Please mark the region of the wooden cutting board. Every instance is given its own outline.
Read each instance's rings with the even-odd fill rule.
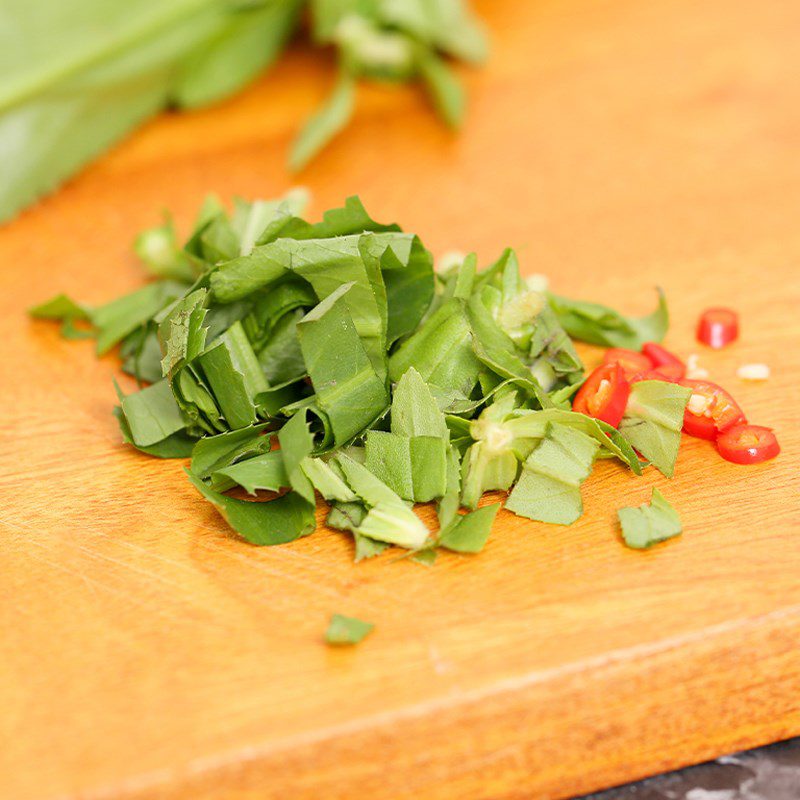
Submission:
[[[208,112],[159,118],[44,203],[0,230],[0,531],[0,795],[4,798],[115,798],[217,800],[561,798],[800,733],[800,437],[797,384],[800,367],[800,6],[795,1],[487,0],[479,5],[493,32],[494,55],[486,70],[465,73],[472,101],[464,134],[452,136],[431,117],[415,89],[363,87],[355,123],[300,179],[314,190],[314,215],[357,192],[376,216],[416,230],[434,252],[477,249],[484,264],[506,245],[517,246],[525,272],[546,272],[556,290],[644,314],[655,303],[654,284],[666,287],[673,317],[667,345],[684,354],[695,352],[714,378],[734,392],[754,421],[775,426],[785,452],[772,463],[746,469],[723,462],[708,442],[685,440],[672,482],[650,470],[640,479],[607,462],[585,483],[585,517],[570,529],[536,524],[502,513],[486,550],[476,558],[444,554],[432,569],[386,556],[355,566],[347,538],[326,530],[291,545],[259,549],[237,540],[188,483],[178,463],[148,459],[122,445],[111,413],[116,358],[94,359],[91,343],[61,341],[54,325],[27,320],[24,309],[59,290],[96,303],[139,285],[143,277],[130,252],[131,237],[167,206],[185,228],[205,191],[270,197],[292,185],[282,163],[293,130],[331,88],[328,56],[297,49],[246,94]],[[643,502],[657,485],[681,512],[685,533],[680,539],[643,554],[622,547],[614,519],[618,506]],[[742,341],[713,354],[693,341],[698,312],[716,303],[741,311]],[[331,612],[357,615],[377,623],[375,633],[357,649],[332,651],[321,642]],[[745,384],[734,377],[737,365],[768,362],[773,376],[766,384]]]

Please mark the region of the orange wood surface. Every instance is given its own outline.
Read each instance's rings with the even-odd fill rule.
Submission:
[[[414,88],[362,87],[355,124],[299,178],[314,191],[313,215],[358,192],[372,213],[418,232],[433,252],[476,249],[484,264],[506,245],[517,246],[524,271],[547,273],[556,291],[612,304],[631,314],[651,309],[656,283],[666,288],[674,317],[667,344],[683,353],[697,352],[712,376],[735,392],[753,421],[774,425],[785,450],[777,461],[749,469],[726,464],[705,441],[685,440],[672,482],[649,470],[639,479],[606,461],[584,485],[586,515],[570,529],[532,523],[502,512],[486,550],[476,558],[445,553],[430,570],[390,555],[355,566],[347,538],[326,530],[291,545],[259,549],[237,540],[185,479],[179,463],[149,459],[123,446],[111,414],[116,357],[95,360],[91,343],[61,341],[54,325],[27,320],[24,309],[61,289],[91,304],[139,285],[143,277],[129,250],[133,236],[168,206],[184,228],[205,192],[273,197],[293,184],[283,165],[289,139],[332,84],[329,56],[298,48],[246,93],[212,110],[156,120],[0,234],[0,797],[12,799],[105,798],[227,800],[560,798],[800,733],[800,400],[800,5],[792,0],[600,0],[486,0],[478,5],[493,32],[494,54],[485,70],[464,72],[471,96],[469,119],[460,137],[437,124]],[[655,484],[680,509],[685,533],[680,539],[643,554],[622,547],[614,520],[618,506],[644,502]],[[742,341],[714,354],[692,341],[698,311],[711,304],[728,304],[741,311]],[[321,642],[327,618],[336,611],[372,620],[377,630],[357,649],[332,651]],[[734,377],[737,365],[767,361],[774,375],[766,384],[745,384]]]

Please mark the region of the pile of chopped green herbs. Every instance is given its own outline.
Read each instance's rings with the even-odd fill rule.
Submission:
[[[300,169],[346,125],[352,115],[356,83],[363,78],[388,82],[420,81],[441,119],[456,128],[462,121],[465,105],[464,91],[448,59],[479,63],[487,56],[486,34],[465,0],[170,0],[130,0],[124,3],[101,0],[4,0],[0,30],[0,144],[5,168],[0,187],[0,220],[8,217],[55,186],[147,118],[165,108],[190,109],[214,103],[240,89],[273,64],[306,17],[314,44],[337,51],[337,77],[329,99],[304,127],[290,150],[290,167]]]
[[[420,238],[393,225],[376,222],[354,196],[313,224],[301,218],[304,195],[296,191],[279,201],[236,202],[232,215],[215,198],[208,198],[186,243],[180,248],[171,223],[141,234],[135,248],[156,279],[131,294],[92,309],[61,295],[31,310],[34,316],[62,320],[65,336],[93,335],[100,355],[119,344],[123,368],[144,388],[121,398],[116,412],[124,440],[152,457],[191,458],[188,479],[242,537],[261,546],[288,542],[314,532],[317,495],[328,503],[327,525],[352,534],[357,561],[393,545],[413,551],[420,560],[432,562],[437,548],[472,554],[484,547],[499,505],[477,506],[485,492],[508,491],[507,510],[543,523],[571,524],[583,513],[581,486],[597,459],[615,459],[639,476],[648,462],[669,477],[673,473],[689,389],[659,380],[635,382],[620,429],[572,410],[570,401],[585,373],[571,337],[598,343],[639,347],[644,339],[662,339],[669,321],[663,295],[652,315],[631,320],[606,307],[556,296],[528,287],[512,249],[481,270],[473,253],[438,272]],[[675,515],[659,494],[652,506],[619,512],[627,544],[640,549],[681,531]],[[413,510],[414,503],[436,503],[438,528],[430,532]]]

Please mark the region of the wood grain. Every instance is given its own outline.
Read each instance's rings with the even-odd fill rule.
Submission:
[[[800,364],[800,49],[800,5],[790,0],[519,1],[480,2],[494,35],[495,54],[485,71],[465,73],[473,102],[464,135],[454,137],[433,120],[414,89],[361,88],[356,123],[301,178],[314,190],[317,213],[357,191],[379,219],[398,219],[436,251],[476,249],[485,263],[507,244],[518,246],[524,270],[548,273],[559,292],[612,303],[633,314],[651,308],[655,283],[666,287],[674,316],[668,344],[683,353],[697,352],[714,377],[734,391],[754,421],[775,425],[785,451],[777,461],[751,469],[728,465],[703,441],[685,441],[672,482],[651,473],[639,480],[606,462],[587,483],[585,518],[567,530],[528,522],[503,513],[483,555],[444,555],[432,570],[388,557],[354,567],[346,538],[327,530],[289,546],[255,549],[228,536],[221,520],[193,491],[176,463],[151,460],[121,446],[112,416],[114,356],[95,361],[90,343],[61,341],[54,327],[26,319],[24,309],[60,289],[93,303],[135,286],[143,279],[128,247],[135,232],[168,206],[185,226],[205,191],[271,197],[291,185],[282,162],[295,127],[330,87],[326,58],[299,48],[247,93],[211,111],[156,120],[58,193],[0,231],[0,597],[0,796],[20,800],[54,798],[245,800],[336,798],[488,800],[565,797],[800,732],[800,431],[796,390]],[[657,484],[684,517],[685,536],[649,553],[630,552],[618,542],[614,509],[644,500]],[[691,335],[698,311],[711,304],[730,304],[742,312],[742,341],[721,354],[701,351]],[[355,651],[330,651],[320,637],[334,610],[375,621],[377,631]],[[774,376],[765,386],[737,382],[735,367],[750,360],[770,363]]]

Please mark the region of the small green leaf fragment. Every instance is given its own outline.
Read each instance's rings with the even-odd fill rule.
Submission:
[[[691,389],[677,384],[663,381],[641,381],[633,385],[624,417],[619,427],[619,435],[648,460],[667,477],[672,477],[680,445],[685,406],[691,395]]]
[[[401,498],[388,486],[363,464],[343,452],[336,455],[334,460],[338,465],[351,489],[369,506],[374,506],[382,503],[387,504],[403,504]]]
[[[191,361],[199,355],[205,347],[207,328],[202,327],[208,310],[204,306],[208,294],[207,290],[201,288],[182,297],[159,324],[158,333],[164,355],[161,363],[163,375],[171,378],[178,367],[183,364]]]
[[[445,491],[438,504],[437,513],[440,529],[444,530],[456,517],[460,502],[461,476],[461,465],[458,451],[452,444],[448,449],[446,467],[446,486]]]
[[[366,622],[356,618],[345,616],[337,613],[332,615],[324,638],[329,645],[354,645],[360,643],[374,628],[374,624]]]
[[[422,78],[433,105],[442,120],[451,127],[456,129],[460,127],[463,122],[466,106],[466,94],[461,84],[450,67],[433,52],[426,52],[420,56],[418,63]]]
[[[413,510],[403,504],[394,503],[380,503],[369,510],[361,525],[357,529],[358,533],[369,538],[414,550],[422,548],[429,538],[429,533],[423,522],[416,515]]]
[[[433,547],[426,547],[424,548],[409,554],[409,558],[414,562],[427,567],[433,566],[438,556],[437,550]]]
[[[68,340],[80,340],[94,338],[96,333],[92,329],[76,327],[73,317],[67,317],[62,323],[60,330],[61,337]]]
[[[206,500],[212,503],[234,531],[251,543],[258,545],[274,545],[289,542],[313,532],[316,526],[314,505],[295,492],[289,492],[269,502],[246,501],[228,497],[211,489],[186,469],[190,481]]]
[[[617,511],[625,544],[629,547],[635,549],[645,549],[682,533],[682,527],[679,515],[657,488],[653,488],[652,496],[650,502],[637,507],[625,507]]]
[[[214,471],[211,475],[213,485],[219,489],[223,485],[223,480],[241,486],[251,495],[255,495],[258,490],[277,492],[290,486],[281,451],[275,450],[238,461],[230,465]]]
[[[669,323],[669,316],[664,292],[658,288],[658,306],[652,313],[640,318],[629,318],[604,305],[578,300],[573,300],[555,295],[550,295],[550,304],[566,332],[574,338],[594,344],[610,347],[618,347],[639,350],[646,341],[660,342],[666,333]]]
[[[340,75],[331,95],[315,115],[310,118],[297,137],[292,146],[289,158],[290,170],[299,171],[332,139],[346,126],[352,114],[355,94],[355,82],[352,77],[343,71]]]
[[[269,388],[259,364],[240,322],[236,322],[205,351],[197,359],[228,425],[234,429],[246,427],[252,425],[256,419],[255,397]]]
[[[386,409],[389,403],[389,394],[384,380],[378,376],[355,326],[348,308],[347,295],[354,285],[351,281],[342,285],[330,294],[298,323],[297,328],[304,359],[316,394],[316,402],[329,419],[334,435],[334,443],[340,446],[347,443],[373,423]]]
[[[383,431],[376,431],[372,430],[367,432],[366,441],[366,458],[365,465],[369,471],[393,490],[400,497],[407,500],[414,500],[413,474],[411,469],[410,438]]]
[[[354,532],[361,523],[366,515],[367,511],[363,504],[359,502],[346,502],[332,501],[331,508],[325,523],[330,527],[340,530]],[[355,535],[357,548],[359,538],[366,538]]]
[[[389,543],[371,539],[356,532],[353,533],[355,545],[355,552],[354,561],[357,563],[366,559],[378,556],[391,546]]]
[[[94,309],[88,312],[91,322],[98,329],[97,342],[97,354],[102,355],[132,332],[152,319],[160,310],[184,294],[185,286],[174,281],[162,280],[148,284],[142,288]]]
[[[266,452],[270,450],[270,437],[262,435],[267,424],[260,424],[236,430],[205,437],[198,441],[192,453],[191,471],[200,479],[205,479],[239,460]]]
[[[434,393],[440,392],[445,395],[468,399],[477,383],[481,365],[473,349],[473,332],[466,315],[463,301],[455,298],[446,301],[420,324],[417,330],[392,353],[389,364],[389,372],[392,380],[398,381],[411,366],[416,369]]]
[[[194,279],[194,272],[190,258],[178,245],[173,222],[169,217],[163,225],[154,227],[144,231],[138,235],[134,243],[134,251],[152,275],[162,278],[170,278],[181,281],[190,282]]]
[[[555,524],[569,525],[579,519],[583,510],[580,488],[562,482],[547,475],[543,475],[531,470],[523,470],[520,478],[510,496],[505,507],[517,515],[537,521]]]
[[[521,475],[506,503],[506,508],[514,513],[538,521],[566,525],[573,523],[581,516],[583,509],[580,484],[590,473],[593,461],[599,447],[598,442],[586,434],[567,426],[552,422],[548,425],[546,438],[541,440],[524,462]]]
[[[326,501],[336,501],[342,503],[351,503],[357,501],[357,497],[347,485],[341,476],[336,472],[332,466],[320,458],[305,457],[301,463],[301,468],[312,484],[315,490],[320,493]]]
[[[446,437],[448,433],[447,425],[437,403],[426,382],[414,367],[409,367],[394,387],[391,414],[391,429],[392,433],[408,437],[418,436],[437,437]]]
[[[423,436],[407,437],[380,431],[368,431],[366,441],[366,465],[369,470],[402,498],[416,502],[426,502],[442,497],[446,488],[446,467],[447,439],[439,437]]]
[[[139,447],[153,445],[184,429],[186,422],[174,397],[168,381],[163,380],[140,391],[122,398],[121,406],[134,443]]]
[[[457,516],[439,536],[438,544],[447,549],[463,553],[476,553],[482,550],[489,536],[493,522],[500,507],[500,503],[483,507],[464,515]]]
[[[29,309],[29,314],[36,318],[56,320],[85,319],[89,319],[89,311],[86,306],[77,303],[64,294],[59,294],[49,300]]]
[[[187,458],[191,455],[197,440],[181,430],[152,445],[140,446],[134,442],[130,427],[120,406],[116,406],[112,412],[117,419],[124,442],[131,445],[145,454],[162,459]]]
[[[289,484],[292,488],[311,504],[315,504],[314,489],[312,484],[303,469],[303,464],[310,455],[313,449],[313,437],[309,429],[305,411],[294,414],[278,433],[278,438]]]

